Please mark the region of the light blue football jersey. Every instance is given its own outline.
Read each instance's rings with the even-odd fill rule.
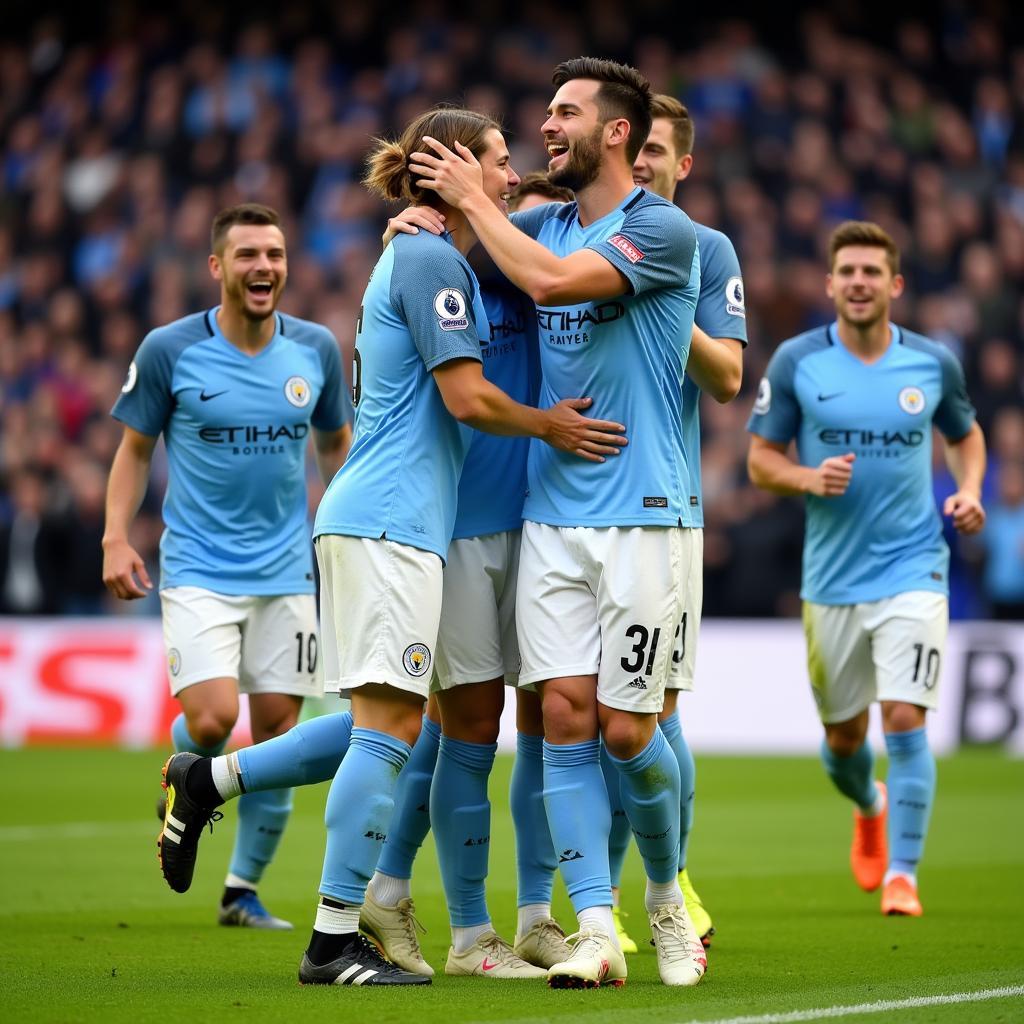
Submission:
[[[446,557],[455,522],[459,478],[474,432],[450,415],[430,371],[453,359],[469,358],[482,362],[481,340],[489,337],[488,323],[475,274],[448,237],[422,233],[396,236],[378,261],[365,292],[356,337],[353,395],[356,412],[353,444],[346,463],[328,487],[317,513],[313,535],[333,534],[392,540]]]
[[[785,444],[795,437],[801,464],[815,467],[828,457],[856,453],[850,485],[842,497],[807,497],[802,598],[816,603],[842,605],[873,601],[916,589],[947,594],[949,551],[943,537],[931,485],[932,424],[951,440],[963,439],[974,423],[974,410],[967,396],[962,369],[948,348],[891,324],[891,344],[880,360],[866,365],[841,343],[834,323],[786,341],[772,356],[747,429],[769,441]]]
[[[456,520],[452,539],[462,539],[520,528],[527,483],[527,460],[530,438],[501,436],[475,430],[459,483]],[[481,295],[488,322],[488,334],[480,340],[484,376],[519,403],[536,405],[539,378],[536,348],[536,325],[533,305],[529,298],[506,282],[481,284]]]
[[[541,373],[540,408],[550,407],[564,398],[589,396],[594,400],[586,415],[624,423],[630,443],[620,454],[597,464],[532,440],[529,457],[529,490],[523,518],[551,525],[574,526],[693,525],[698,498],[691,492],[682,432],[682,385],[700,282],[699,252],[694,228],[684,212],[658,196],[637,188],[611,213],[583,228],[576,203],[550,204],[512,215],[513,222],[561,258],[586,247],[601,254],[626,277],[630,292],[612,299],[537,309]]]
[[[740,265],[731,241],[721,232],[694,221],[700,256],[700,289],[694,319],[695,324],[712,338],[733,338],[747,344],[744,294]],[[683,386],[682,405],[684,449],[689,457],[688,467],[691,497],[696,497],[697,503],[693,508],[693,526],[704,527],[700,447],[700,426],[699,403],[702,391],[687,374]]]
[[[236,597],[314,592],[307,512],[305,457],[311,427],[327,432],[339,430],[352,415],[336,341],[326,327],[276,313],[277,329],[270,343],[255,356],[248,356],[222,336],[214,310],[195,314],[150,332],[140,346],[112,415],[126,425],[148,436],[164,435],[169,460],[169,479],[163,507],[165,529],[161,541],[161,589],[189,584]]]

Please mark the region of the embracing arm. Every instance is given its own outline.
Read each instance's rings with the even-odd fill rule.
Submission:
[[[515,285],[527,294],[540,306],[557,306],[621,296],[630,290],[627,280],[610,262],[593,250],[583,249],[564,257],[559,257],[512,225],[481,192],[479,197],[468,198],[462,208],[482,244],[503,274]]]
[[[419,176],[417,184],[433,189],[466,216],[479,240],[504,275],[539,305],[559,305],[617,297],[631,289],[624,275],[595,251],[584,249],[561,258],[513,226],[482,190],[480,165],[468,149],[457,142],[456,154],[428,136],[423,141],[440,155],[413,153],[409,171]]]
[[[473,359],[455,359],[444,363],[432,371],[446,408],[459,421],[484,432],[501,435],[536,437],[555,447],[591,461],[604,462],[604,456],[619,454],[619,448],[627,444],[623,425],[608,421],[589,419],[578,412],[592,405],[591,398],[565,399],[549,409],[539,409],[518,403],[484,377],[481,364]]]

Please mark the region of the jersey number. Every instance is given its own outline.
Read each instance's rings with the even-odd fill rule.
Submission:
[[[358,340],[362,330],[363,322],[363,307],[361,306],[357,321],[356,334],[356,346],[353,353],[353,366],[352,395],[353,407],[358,405],[361,395],[361,357],[358,348]]]
[[[643,669],[644,674],[651,675],[653,668],[661,631],[660,627],[654,629],[653,635],[643,625],[635,624],[626,629],[625,634],[627,638],[634,641],[632,650],[633,658],[629,659],[622,657],[619,662],[625,672],[639,672],[644,665],[646,656],[646,665]],[[648,643],[650,643],[650,650],[648,655]]]
[[[937,684],[940,666],[940,652],[935,648],[929,648],[925,656],[924,644],[917,643],[913,645],[916,654],[913,678],[915,685],[919,681],[923,666],[924,672],[922,682],[925,688],[930,690]]]
[[[312,632],[306,634],[300,631],[295,634],[297,645],[297,672],[303,672],[303,662],[304,654],[306,664],[305,671],[311,675],[316,671],[318,652],[316,633]]]
[[[685,658],[687,617],[688,613],[684,612],[682,615],[680,624],[677,628],[675,635],[675,643],[672,656],[673,664],[677,665],[683,662]]]

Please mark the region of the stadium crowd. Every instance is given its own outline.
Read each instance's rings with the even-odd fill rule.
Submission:
[[[349,359],[362,292],[377,255],[387,210],[359,184],[368,147],[435,102],[455,100],[500,116],[511,131],[512,162],[520,173],[546,166],[540,135],[553,64],[587,51],[634,62],[659,90],[684,100],[696,123],[695,167],[678,198],[690,216],[731,236],[743,265],[749,338],[742,395],[728,406],[704,399],[705,614],[767,616],[797,614],[802,516],[799,503],[756,490],[746,481],[746,422],[759,377],[778,342],[833,316],[823,289],[825,240],[833,225],[848,218],[876,220],[901,246],[908,287],[894,309],[897,320],[948,345],[961,360],[990,449],[989,528],[971,545],[947,533],[954,555],[950,609],[954,617],[1019,616],[1024,608],[1024,43],[1014,44],[1010,26],[951,3],[930,21],[902,21],[883,48],[864,27],[807,9],[781,42],[755,22],[732,20],[686,33],[667,5],[651,0],[627,11],[612,0],[591,0],[582,19],[535,2],[520,6],[513,21],[483,12],[464,19],[427,0],[385,17],[370,5],[339,5],[330,12],[300,0],[271,21],[239,21],[221,8],[180,1],[153,15],[117,7],[108,25],[85,29],[47,17],[0,42],[0,613],[89,613],[114,611],[101,581],[104,484],[121,429],[108,415],[135,349],[148,330],[217,300],[206,266],[209,224],[218,209],[243,200],[265,202],[282,212],[288,230],[290,278],[281,309],[329,325]],[[134,541],[155,570],[165,468],[158,460]],[[936,465],[936,494],[954,490],[945,469]],[[309,481],[314,508],[320,484]]]

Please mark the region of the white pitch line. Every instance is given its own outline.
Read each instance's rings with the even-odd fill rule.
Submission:
[[[863,1004],[757,1015],[752,1015],[710,1020],[691,1020],[684,1024],[799,1024],[803,1022],[840,1018],[857,1014],[883,1013],[897,1010],[944,1005],[979,1002],[1003,998],[1024,997],[1024,985],[1018,985],[978,991],[910,998],[899,1000],[887,1000]]]
[[[48,841],[56,839],[70,839],[95,838],[110,835],[140,834],[146,831],[159,832],[159,824],[154,816],[153,822],[136,821],[132,822],[115,821],[109,822],[77,822],[43,825],[0,826],[0,842],[19,842]]]

